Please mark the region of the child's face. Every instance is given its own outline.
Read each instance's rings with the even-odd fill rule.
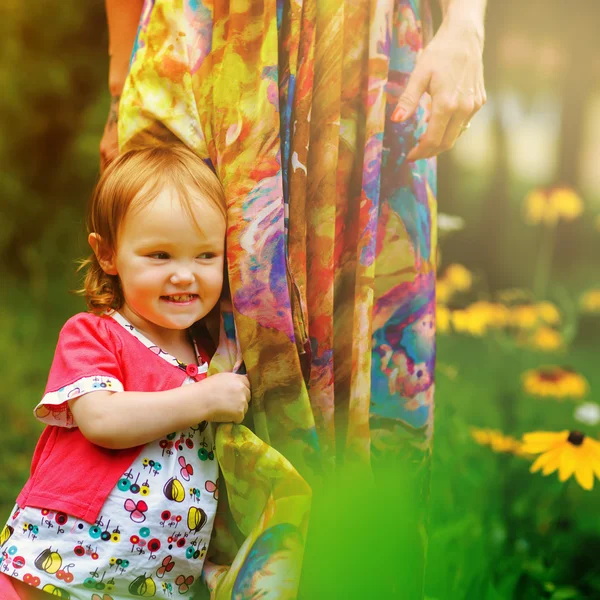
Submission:
[[[199,197],[192,205],[193,220],[173,189],[166,186],[153,201],[139,208],[133,207],[120,226],[114,262],[115,273],[119,276],[125,301],[121,312],[139,329],[161,334],[161,330],[184,330],[206,315],[218,303],[223,285],[225,220],[208,200]]]

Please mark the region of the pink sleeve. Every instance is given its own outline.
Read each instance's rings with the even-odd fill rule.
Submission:
[[[69,427],[76,426],[68,406],[68,401],[93,391],[123,391],[123,376],[120,358],[120,349],[117,338],[112,335],[104,317],[100,317],[86,313],[81,313],[69,319],[61,331],[43,399],[34,410],[35,417],[47,424]]]

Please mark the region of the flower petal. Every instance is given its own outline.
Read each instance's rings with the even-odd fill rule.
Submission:
[[[588,490],[592,490],[594,482],[594,476],[592,468],[588,461],[584,460],[578,464],[575,470],[575,477],[577,481],[583,489]]]
[[[558,469],[560,465],[561,456],[563,449],[562,445],[551,450],[547,453],[548,459],[542,470],[542,475],[546,476],[552,473]]]
[[[537,432],[527,433],[523,435],[524,451],[534,454],[545,452],[565,442],[568,437],[569,432],[567,430],[560,432]]]
[[[546,453],[539,456],[530,467],[530,473],[534,473],[538,471],[547,463],[549,458],[549,455],[550,454]]]
[[[562,482],[566,481],[575,471],[578,466],[578,461],[581,457],[581,453],[575,451],[575,448],[570,444],[565,444],[565,445],[560,456],[559,467],[559,480]]]
[[[537,460],[532,465],[530,469],[531,473],[538,471],[543,468],[542,475],[548,475],[559,468],[560,460],[560,455],[563,448],[559,447],[551,450],[539,456]]]
[[[593,471],[597,478],[600,479],[600,443],[594,439],[586,437],[584,440],[583,445],[587,453],[587,459],[590,467]]]

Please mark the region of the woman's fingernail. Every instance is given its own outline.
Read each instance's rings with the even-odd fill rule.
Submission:
[[[407,112],[401,107],[396,107],[391,116],[391,120],[395,122],[403,121],[402,120]]]

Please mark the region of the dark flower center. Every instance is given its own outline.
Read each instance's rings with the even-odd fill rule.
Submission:
[[[561,371],[556,369],[549,369],[547,370],[539,370],[538,375],[539,379],[543,381],[552,382],[556,382],[563,378],[565,374]]]
[[[568,442],[575,446],[579,446],[582,444],[585,437],[585,434],[582,433],[578,431],[571,431],[569,434],[568,438]]]

